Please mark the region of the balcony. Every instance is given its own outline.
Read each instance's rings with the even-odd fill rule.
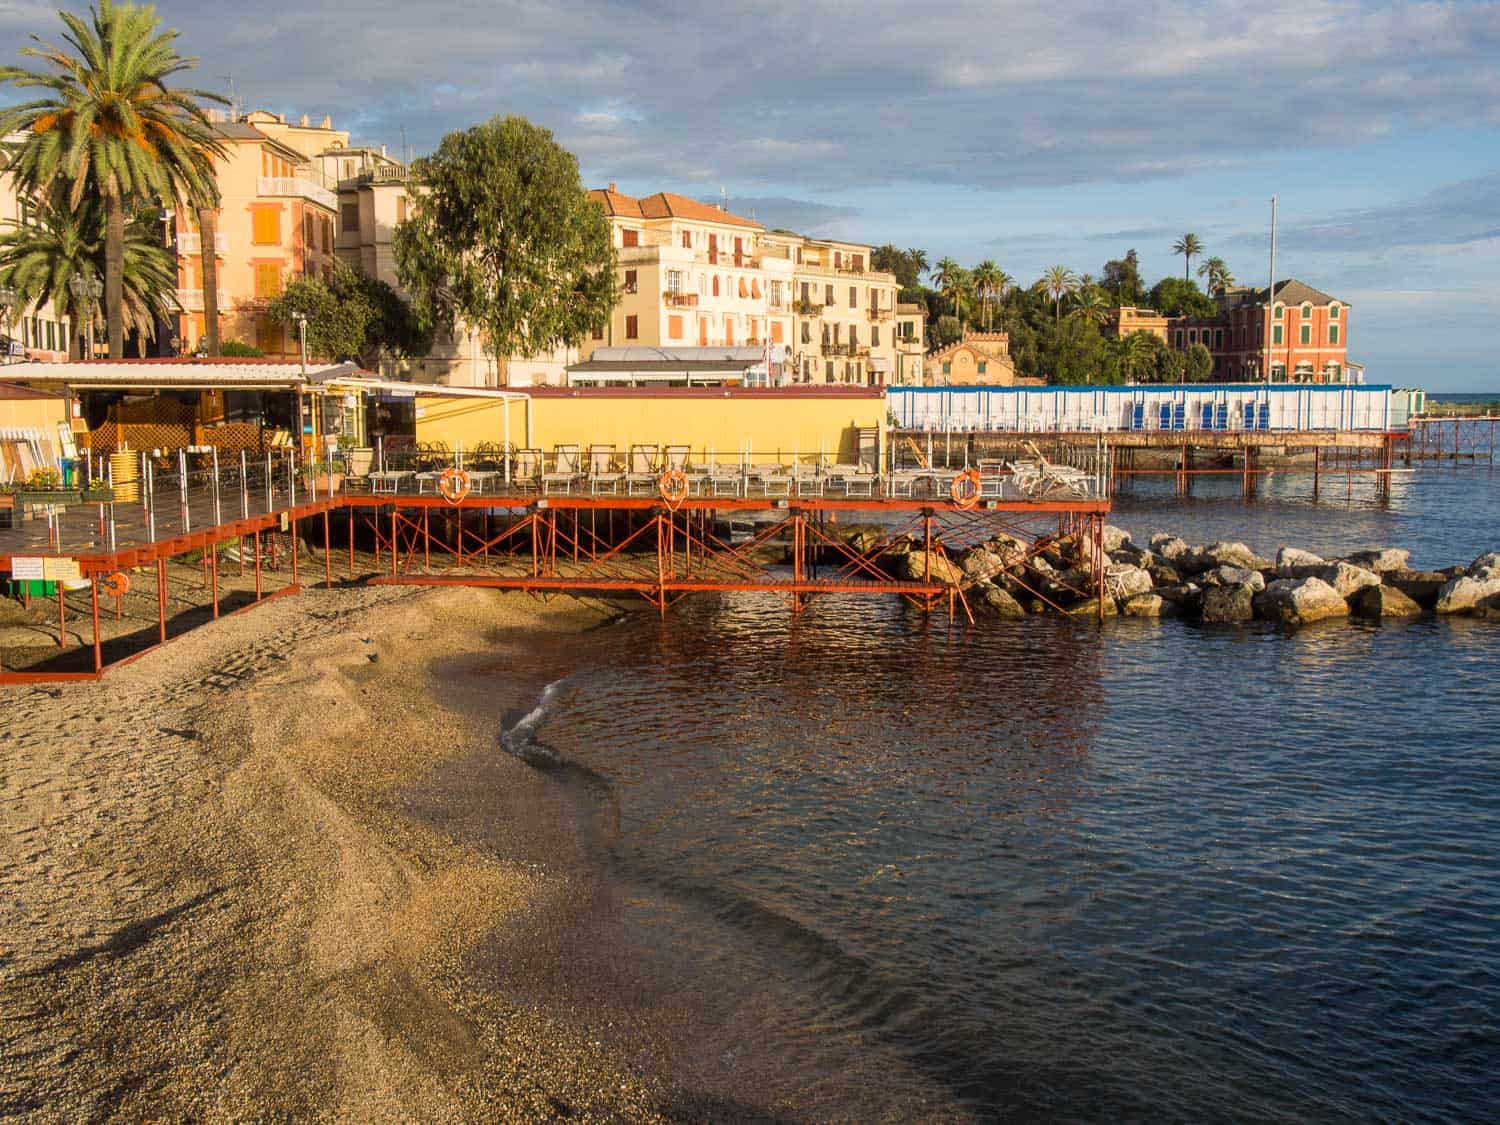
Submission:
[[[891,319],[893,315],[893,310],[889,308],[881,308],[871,307],[868,311],[869,319],[873,321],[885,321]]]
[[[177,251],[179,255],[188,256],[200,255],[202,248],[201,232],[182,232],[177,235]],[[227,252],[227,238],[223,232],[215,232],[215,250],[216,256],[224,256]]]
[[[258,177],[257,182],[257,195],[262,196],[303,198],[335,212],[339,209],[337,197],[332,191],[299,177]]]
[[[176,292],[178,302],[181,308],[187,311],[202,311],[204,307],[204,292],[201,288],[193,289],[178,288]],[[217,291],[217,307],[220,312],[227,310],[230,305],[229,294],[222,289]]]
[[[669,290],[662,293],[663,300],[669,307],[686,308],[696,307],[698,303],[698,295],[693,293],[673,292]]]

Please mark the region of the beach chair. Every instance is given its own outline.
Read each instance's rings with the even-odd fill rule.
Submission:
[[[555,444],[552,471],[543,471],[541,481],[542,493],[545,495],[558,493],[569,494],[584,478],[580,462],[580,445],[568,443]]]
[[[543,460],[542,450],[535,448],[523,448],[516,451],[512,475],[512,485],[521,489],[530,489],[536,487],[538,477]]]
[[[737,497],[741,494],[745,476],[738,465],[713,464],[709,466],[706,476],[709,494],[716,497],[725,496]]]
[[[1214,429],[1220,431],[1227,431],[1229,427],[1229,407],[1227,402],[1220,402],[1215,405],[1214,418]]]
[[[1268,430],[1271,428],[1270,423],[1270,402],[1259,403],[1257,429],[1262,430]]]
[[[1172,429],[1172,405],[1169,403],[1161,403],[1158,407],[1158,429],[1169,431]]]
[[[617,469],[615,463],[615,447],[611,444],[592,444],[589,450],[589,462],[588,469],[590,490],[593,495],[605,494],[618,495],[621,484],[625,479],[625,474]]]
[[[703,495],[707,488],[710,474],[701,468],[690,463],[690,447],[685,445],[667,445],[665,455],[664,470],[670,469],[682,472],[688,481],[690,495]]]
[[[791,475],[796,495],[800,497],[820,497],[824,495],[826,478],[816,466],[811,467],[798,465],[793,467]]]
[[[1172,420],[1171,429],[1175,431],[1184,431],[1186,428],[1186,407],[1185,403],[1177,403],[1172,405]]]
[[[1210,430],[1214,429],[1214,403],[1203,403],[1201,406],[1200,428],[1204,430]]]
[[[660,449],[657,445],[633,444],[631,448],[625,478],[627,495],[650,495],[657,490],[661,470],[659,466]]]
[[[1133,403],[1130,408],[1130,416],[1129,429],[1137,431],[1145,429],[1145,403]]]

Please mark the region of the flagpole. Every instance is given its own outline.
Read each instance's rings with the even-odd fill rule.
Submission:
[[[1277,198],[1274,194],[1271,198],[1270,265],[1270,275],[1268,287],[1268,309],[1267,313],[1265,381],[1269,384],[1272,380],[1273,374],[1272,364],[1274,356],[1274,323],[1276,268],[1276,218]]]

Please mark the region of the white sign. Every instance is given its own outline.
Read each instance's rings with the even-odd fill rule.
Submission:
[[[41,580],[44,576],[44,559],[40,557],[33,557],[13,556],[11,560],[11,575],[14,580]]]

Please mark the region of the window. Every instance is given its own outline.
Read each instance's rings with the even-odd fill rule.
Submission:
[[[842,267],[842,253],[836,250],[834,253],[834,267],[837,269]]]
[[[1214,329],[1214,345],[1215,349],[1222,349],[1223,345],[1224,337],[1223,329]]]
[[[593,330],[592,335],[592,339],[596,341],[600,341],[604,339],[604,331],[602,327],[596,326]]]
[[[856,347],[858,344],[857,325],[851,324],[849,327],[849,344],[851,348]]]
[[[1197,329],[1188,329],[1188,344],[1197,344]]]
[[[303,231],[303,239],[304,247],[311,249],[316,249],[316,234],[314,228],[314,216],[309,212],[304,212]]]
[[[849,307],[853,309],[858,307],[857,298],[857,287],[851,286],[849,290]]]
[[[1337,345],[1340,341],[1339,324],[1329,324],[1329,344]]]
[[[281,269],[279,265],[262,263],[255,266],[255,298],[260,299],[267,299],[275,297],[282,292],[281,275]]]
[[[852,255],[852,268],[857,272],[863,272],[863,255]]]
[[[825,367],[825,378],[828,383],[832,383],[834,380],[834,365],[832,360],[827,360]]]
[[[252,211],[253,232],[252,240],[255,245],[277,245],[281,242],[280,229],[280,207],[254,207]]]
[[[871,327],[871,345],[878,348],[880,345],[880,330],[878,324]]]
[[[1307,345],[1311,344],[1311,339],[1312,327],[1309,322],[1305,322],[1300,325],[1300,344]]]
[[[770,332],[771,342],[779,344],[784,342],[784,327],[782,321],[771,321]]]
[[[668,328],[669,338],[675,340],[679,340],[683,338],[683,317],[679,315],[670,315],[668,318]]]
[[[987,362],[982,360],[978,362],[977,368],[978,374],[982,375],[987,372]]]
[[[732,318],[726,318],[725,325],[725,343],[728,345],[733,345],[735,340],[734,331],[734,324]]]
[[[341,205],[340,212],[340,228],[342,233],[351,233],[359,231],[359,207],[357,203],[346,203]]]
[[[720,296],[720,279],[718,275],[715,275],[712,280],[712,295],[716,297]]]
[[[1329,316],[1331,320],[1338,320],[1340,317],[1340,306],[1336,304],[1330,305]]]
[[[681,238],[681,244],[683,248],[691,249],[692,244],[691,233],[687,231],[683,231]]]
[[[1175,344],[1178,349],[1184,348],[1184,330],[1178,329],[1175,334]]]
[[[624,280],[623,289],[626,294],[634,294],[638,291],[637,274],[637,270],[626,270],[624,274]]]
[[[944,361],[942,364],[942,373],[945,375],[950,375],[952,370],[952,365],[950,361]]]
[[[639,244],[639,231],[627,228],[622,230],[622,246],[626,248],[637,247]]]
[[[1283,334],[1283,326],[1279,324],[1274,326],[1273,331],[1273,345],[1280,345],[1284,343]]]
[[[683,276],[681,271],[673,270],[667,271],[667,290],[674,295],[681,295],[683,288]]]
[[[46,321],[46,345],[49,350],[56,350],[57,343],[56,336],[56,330],[57,326],[55,322]]]
[[[1278,303],[1274,308],[1274,319],[1279,320],[1283,319],[1284,313],[1284,306]]]
[[[834,286],[830,284],[825,286],[825,299],[824,303],[831,306],[835,304],[834,291]]]
[[[1300,312],[1301,318],[1305,321],[1310,321],[1312,317],[1312,305],[1309,303],[1304,303],[1301,308]]]
[[[801,322],[801,342],[804,344],[811,344],[811,322],[805,320]]]
[[[769,284],[769,297],[770,303],[774,308],[779,308],[783,305],[782,281],[771,281]]]
[[[627,339],[638,339],[638,316],[634,315],[627,315],[625,319],[625,335]]]

